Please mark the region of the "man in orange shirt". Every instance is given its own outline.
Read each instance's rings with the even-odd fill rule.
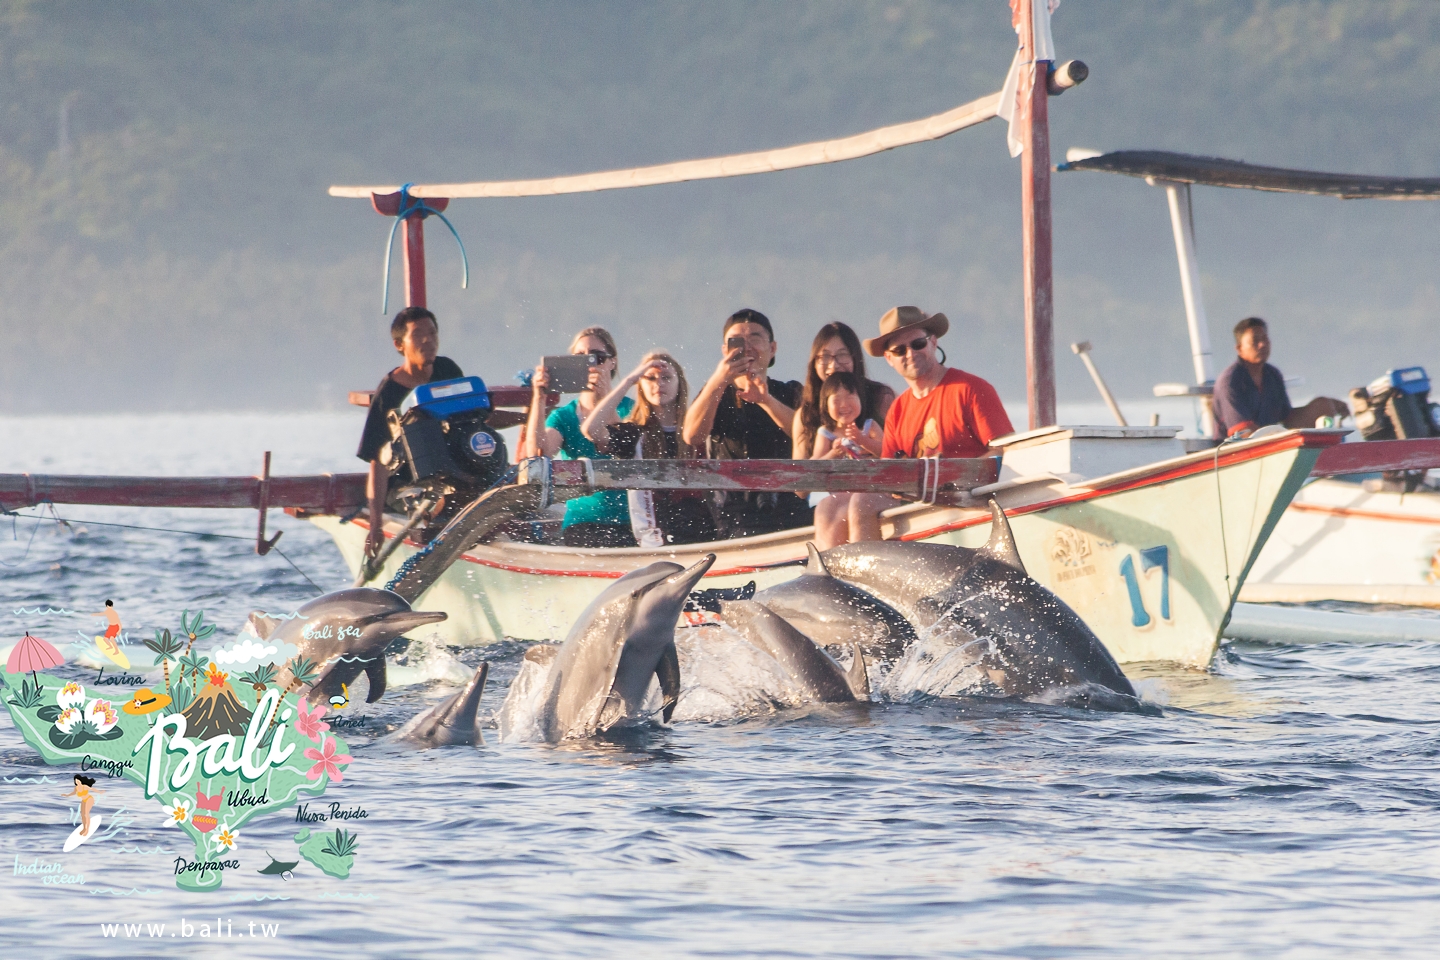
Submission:
[[[970,458],[984,456],[993,440],[1014,431],[994,386],[981,378],[947,366],[937,340],[948,331],[948,320],[943,313],[927,314],[912,305],[892,308],[880,320],[880,335],[862,343],[868,354],[884,358],[906,380],[908,388],[897,397],[886,417],[882,453],[885,458],[922,457]],[[843,517],[823,510],[830,497],[816,509],[816,545],[881,539],[879,513],[896,503],[887,495],[867,494],[852,496]]]

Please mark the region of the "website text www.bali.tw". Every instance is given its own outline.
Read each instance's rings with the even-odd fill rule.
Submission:
[[[216,917],[213,924],[208,920],[192,922],[183,917],[178,924],[156,923],[99,923],[103,938],[213,938],[225,939],[251,937],[258,938],[279,938],[279,923],[267,923],[252,921],[239,921],[238,925],[233,919]]]

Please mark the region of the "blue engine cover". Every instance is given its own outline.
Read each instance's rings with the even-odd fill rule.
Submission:
[[[492,409],[488,391],[482,379],[474,376],[434,382],[416,387],[402,403],[399,410],[402,416],[414,408],[418,408],[433,419],[443,420],[457,415]]]
[[[1399,392],[1412,395],[1427,393],[1431,387],[1425,369],[1419,366],[1410,368],[1394,369],[1387,372],[1391,387]]]

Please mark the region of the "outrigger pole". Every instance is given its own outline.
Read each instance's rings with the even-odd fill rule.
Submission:
[[[1037,59],[1035,6],[1049,0],[1012,0],[1021,47],[1015,121],[1020,128],[1021,158],[1022,260],[1026,357],[1028,423],[1030,430],[1057,423],[1053,329],[1052,227],[1051,208],[1048,115],[1051,61]]]

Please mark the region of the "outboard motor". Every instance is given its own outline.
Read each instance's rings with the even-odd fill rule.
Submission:
[[[1365,441],[1440,437],[1440,404],[1429,401],[1430,383],[1426,372],[1421,366],[1391,370],[1365,387],[1350,390],[1350,402],[1356,425]],[[1412,492],[1424,482],[1426,471],[1386,471],[1378,484],[1367,481],[1367,487],[1390,492]]]
[[[426,499],[442,506],[431,514],[428,530],[437,531],[458,510],[502,476],[508,468],[508,455],[503,437],[485,423],[492,408],[488,391],[482,379],[474,376],[419,385],[387,419],[393,441],[379,453],[382,464],[392,470],[395,477],[390,486],[392,504],[409,512],[405,502]]]

